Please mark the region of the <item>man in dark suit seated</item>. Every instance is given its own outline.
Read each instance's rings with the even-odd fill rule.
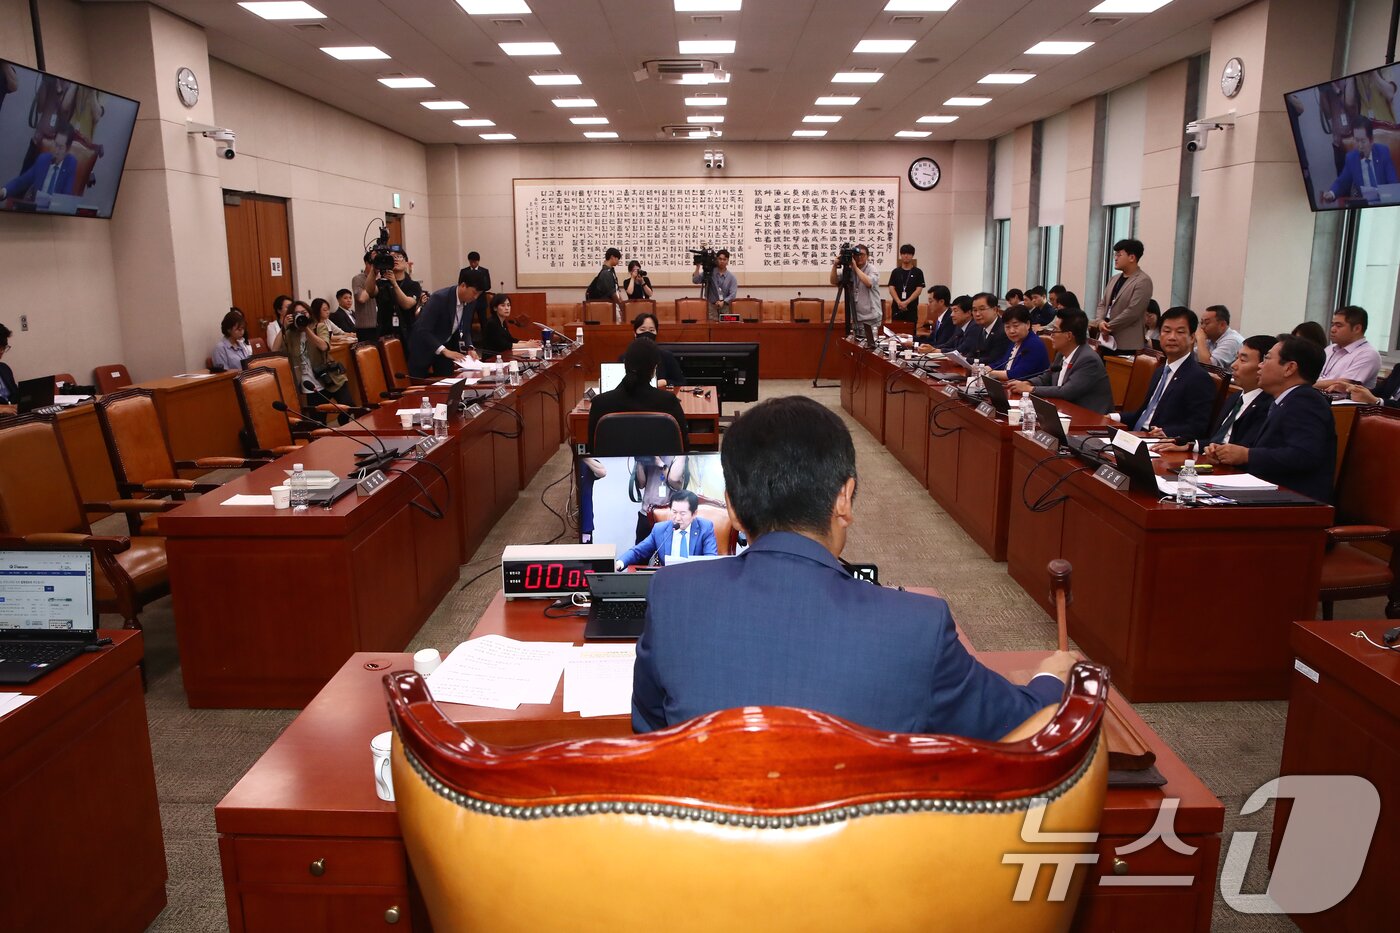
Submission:
[[[651,581],[646,626],[636,648],[632,721],[637,732],[659,729],[714,710],[753,705],[782,705],[823,711],[875,729],[917,733],[946,733],[994,741],[1063,694],[1062,681],[1075,659],[1069,653],[1052,653],[1028,686],[1017,686],[982,666],[962,647],[945,601],[854,580],[838,559],[851,524],[856,486],[855,451],[849,431],[835,412],[804,396],[770,399],[748,409],[728,430],[721,454],[731,516],[753,544],[738,557],[664,570]]]
[[[1142,408],[1123,414],[1123,422],[1133,430],[1155,437],[1183,438],[1193,441],[1206,437],[1209,431],[1216,386],[1207,371],[1198,364],[1193,352],[1198,321],[1194,311],[1178,306],[1169,309],[1160,319],[1160,342],[1168,361],[1155,372]]]
[[[1057,327],[1050,337],[1056,357],[1049,371],[1028,380],[1013,380],[1006,385],[1010,392],[1021,393],[1029,392],[1044,398],[1060,398],[1101,414],[1108,414],[1113,408],[1112,388],[1103,362],[1093,348],[1087,346],[1088,316],[1078,308],[1066,308],[1056,314]]]
[[[459,273],[459,283],[433,292],[411,332],[408,345],[408,359],[410,376],[415,379],[452,376],[456,369],[455,362],[469,356],[477,358],[470,332],[473,311],[479,292],[468,280],[465,269]]]
[[[931,335],[917,340],[917,349],[921,352],[931,352],[935,350],[955,350],[963,340],[968,330],[974,326],[972,315],[972,298],[964,295],[953,300],[944,316],[940,318]]]
[[[1010,341],[1005,334],[996,297],[984,291],[972,297],[972,307],[973,323],[968,328],[957,349],[967,361],[984,363],[995,370],[1003,367],[1011,349]]]
[[[948,340],[955,326],[950,305],[952,296],[947,285],[936,284],[929,287],[927,291],[930,296],[927,314],[928,333],[914,336],[914,344],[925,344],[931,349],[941,342]]]
[[[591,451],[594,447],[597,424],[605,415],[620,412],[658,412],[671,415],[678,425],[682,439],[688,443],[687,423],[681,403],[674,393],[651,386],[660,358],[659,349],[653,340],[640,339],[632,342],[622,356],[626,375],[617,387],[594,397],[590,403],[588,427],[588,446]]]
[[[1255,443],[1249,447],[1234,443],[1210,445],[1204,453],[1205,461],[1239,467],[1262,479],[1326,503],[1331,500],[1336,452],[1335,424],[1328,399],[1313,387],[1321,372],[1325,355],[1320,347],[1302,338],[1281,335],[1266,355],[1258,373],[1261,388],[1275,399]]]
[[[718,556],[718,549],[714,526],[711,521],[697,516],[699,499],[695,492],[679,489],[669,496],[670,519],[657,522],[645,538],[622,555],[617,562],[618,570],[631,566],[648,564],[657,555],[663,565],[675,557]]]
[[[1354,148],[1346,154],[1342,170],[1332,185],[1321,193],[1321,201],[1329,204],[1341,198],[1345,199],[1354,197],[1374,202],[1378,200],[1375,191],[1378,186],[1396,184],[1397,172],[1388,146],[1374,143],[1374,130],[1372,122],[1368,117],[1363,116],[1356,120],[1353,130]]]
[[[1256,442],[1274,399],[1260,388],[1258,371],[1264,357],[1276,341],[1276,337],[1267,335],[1255,335],[1244,340],[1232,365],[1233,383],[1241,390],[1232,395],[1203,445],[1232,443],[1248,447]],[[1157,447],[1159,451],[1183,452],[1193,450],[1193,440],[1179,437],[1176,444]]]

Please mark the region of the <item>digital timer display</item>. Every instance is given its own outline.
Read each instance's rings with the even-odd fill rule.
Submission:
[[[588,574],[612,572],[614,568],[611,559],[583,558],[552,560],[506,560],[502,562],[504,595],[508,597],[556,597],[589,591]]]

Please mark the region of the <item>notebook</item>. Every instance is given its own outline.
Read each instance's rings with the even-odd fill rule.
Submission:
[[[93,553],[86,549],[69,550],[0,550],[0,684],[28,684],[73,659],[98,642]]]

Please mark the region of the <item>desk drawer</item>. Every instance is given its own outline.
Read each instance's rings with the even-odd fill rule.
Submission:
[[[276,890],[261,890],[244,893],[241,899],[244,925],[241,933],[355,933],[413,929],[417,919],[411,912],[406,889],[399,891],[343,891],[321,894],[286,893]]]
[[[273,837],[260,838],[241,837],[233,840],[239,882],[246,884],[344,885],[407,886],[407,857],[402,842],[379,839]]]

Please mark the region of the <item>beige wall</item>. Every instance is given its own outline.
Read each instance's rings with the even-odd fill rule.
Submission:
[[[1146,116],[1139,217],[1139,237],[1150,250],[1150,256],[1144,256],[1144,264],[1152,278],[1157,300],[1163,309],[1169,307],[1174,268],[1182,162],[1185,155],[1183,130],[1185,122],[1188,66],[1184,60],[1150,75],[1146,83]]]

